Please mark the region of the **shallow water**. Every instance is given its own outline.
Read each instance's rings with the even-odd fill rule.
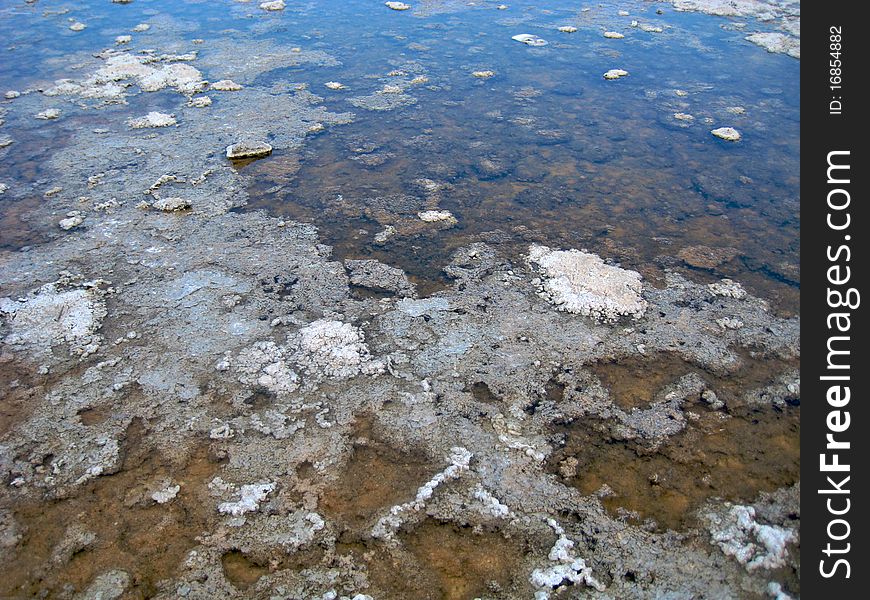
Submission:
[[[207,58],[210,38],[228,36],[322,50],[339,60],[340,65],[277,68],[257,78],[255,85],[273,89],[304,80],[330,111],[355,113],[355,121],[312,137],[301,152],[283,150],[243,168],[255,178],[249,207],[315,223],[340,257],[374,257],[407,270],[431,290],[443,283],[439,270],[454,249],[486,233],[519,252],[529,239],[561,247],[583,247],[639,270],[655,283],[665,267],[685,271],[695,278],[732,276],[788,314],[799,312],[799,60],[767,53],[743,39],[727,19],[670,10],[655,15],[657,4],[603,3],[579,13],[575,3],[515,3],[503,12],[489,4],[469,7],[457,3],[440,12],[374,10],[367,2],[301,5],[263,18],[254,4],[151,2],[111,7],[105,2],[82,11],[72,2],[70,13],[35,19],[27,13],[49,10],[48,6],[8,8],[0,25],[10,44],[0,77],[1,89],[19,89],[70,76],[63,55],[111,45],[112,34],[144,21],[179,29],[204,43],[191,46]],[[81,122],[96,128],[102,116],[93,112],[68,123],[32,122],[1,168],[3,177],[43,178],[39,162]],[[354,106],[349,100],[403,77],[387,75],[395,70],[429,79],[408,89],[416,104],[378,113]],[[416,228],[379,246],[372,239],[387,224],[415,218],[407,207],[449,209],[459,220],[454,229]],[[736,249],[733,258],[712,269],[695,269],[676,257],[682,248],[698,245]],[[158,108],[175,100],[171,91],[136,96],[124,112]],[[715,139],[708,131],[719,126],[735,126],[744,136],[737,144]],[[544,48],[530,48],[509,38],[519,32],[532,32],[551,42]],[[666,26],[664,33],[648,33],[629,26],[632,19]],[[617,66],[630,72],[627,78],[606,82],[600,74]],[[88,22],[88,28],[78,34],[64,29],[71,17]],[[147,48],[148,34],[135,34],[131,49]],[[428,193],[416,181],[427,178],[442,189]],[[407,203],[373,201],[394,195],[411,196]],[[604,39],[603,29],[624,32],[625,39]],[[20,235],[5,234],[4,244],[24,245]],[[347,89],[332,91],[322,86],[327,81],[340,81]],[[563,24],[577,24],[579,31],[569,34],[555,30]],[[695,117],[688,125],[672,116],[679,111]],[[477,79],[471,72],[493,70],[493,78]],[[629,18],[615,14],[622,7],[631,9]],[[736,105],[746,110],[742,115],[727,111]],[[14,219],[14,210],[5,206],[6,219]]]

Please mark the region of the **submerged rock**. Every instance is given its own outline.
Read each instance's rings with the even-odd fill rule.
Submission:
[[[444,210],[426,210],[418,213],[418,216],[422,221],[430,223],[442,223],[453,224],[457,223],[457,220],[450,211]]]
[[[739,141],[742,137],[739,131],[732,127],[721,127],[716,129],[710,130],[712,134],[717,137],[727,141]]]
[[[486,79],[495,76],[495,72],[491,70],[481,70],[477,71],[473,71],[471,75],[477,78]]]
[[[640,24],[639,29],[645,32],[654,33],[662,33],[663,29],[662,27],[646,24]]]
[[[525,44],[531,46],[536,47],[545,46],[549,43],[542,38],[532,34],[520,34],[514,35],[511,39]]]
[[[69,27],[69,29],[75,32],[79,32],[84,30],[87,26],[83,23],[79,22],[73,22]]]
[[[236,159],[259,158],[267,156],[271,154],[273,149],[270,144],[263,142],[239,142],[226,147],[226,157],[233,160]]]
[[[55,108],[51,108],[40,112],[34,117],[41,120],[51,120],[58,119],[61,115],[61,111]]]
[[[678,257],[690,266],[703,269],[714,269],[719,266],[732,260],[738,255],[738,249],[729,247],[712,247],[700,245],[686,247],[679,251]]]
[[[340,90],[345,89],[345,87],[342,83],[334,81],[329,81],[324,84],[325,87],[332,90]]]
[[[144,116],[128,120],[127,122],[130,127],[135,129],[148,128],[155,128],[171,126],[178,124],[174,116],[175,115],[153,111]]]
[[[612,31],[606,31],[602,34],[605,38],[614,39],[622,39],[625,37],[624,34],[618,32]]]
[[[638,318],[644,315],[647,305],[642,296],[641,277],[639,273],[608,265],[597,255],[577,250],[553,250],[546,246],[532,245],[529,249],[528,262],[539,269],[543,277],[538,293],[561,311],[589,316],[604,322],[612,322],[623,316]]]
[[[565,33],[573,33],[577,31],[577,27],[573,26],[560,26],[559,28],[558,26],[558,31]]]

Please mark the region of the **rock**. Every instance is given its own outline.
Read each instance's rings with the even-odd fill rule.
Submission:
[[[265,157],[271,154],[273,149],[270,144],[263,142],[239,142],[226,147],[226,158],[233,160],[239,159],[258,158]]]
[[[84,218],[82,216],[75,214],[77,215],[70,216],[61,220],[58,225],[61,229],[66,231],[70,230],[79,226],[84,222]]]
[[[402,11],[408,10],[412,7],[408,4],[401,2],[393,1],[384,2],[386,6],[393,10]]]
[[[640,24],[639,27],[642,31],[646,32],[655,33],[662,33],[664,28],[647,24]]]
[[[132,36],[130,35],[120,35],[115,38],[115,42],[117,45],[121,45],[130,43],[132,40]]]
[[[630,75],[627,71],[620,69],[612,69],[604,73],[603,77],[608,80],[613,80]]]
[[[727,141],[739,141],[742,137],[739,131],[738,131],[732,127],[719,127],[721,128],[714,129],[710,132],[715,136]]]
[[[418,213],[418,216],[422,221],[430,223],[442,223],[453,224],[457,223],[457,220],[450,211],[444,210],[426,210]]]
[[[242,89],[242,86],[228,79],[225,79],[214,82],[209,85],[209,88],[218,91],[238,91]]]
[[[495,72],[491,70],[481,70],[479,71],[472,71],[472,75],[477,78],[485,79],[493,77],[495,74]]]
[[[273,1],[264,2],[259,5],[261,9],[268,11],[279,11],[283,10],[286,6],[284,0],[275,0]]]
[[[21,92],[14,90],[10,90],[4,93],[5,100],[6,99],[13,99],[17,98],[21,96]]]
[[[589,316],[601,321],[612,322],[623,316],[642,317],[648,304],[642,297],[641,276],[636,272],[607,265],[597,255],[576,250],[561,251],[538,245],[533,245],[529,247],[528,263],[537,267],[543,276],[538,293],[562,311]]]
[[[345,265],[350,273],[350,284],[371,289],[387,291],[405,297],[412,297],[416,296],[415,287],[408,279],[404,271],[387,265],[375,260],[345,260]]]
[[[127,123],[130,127],[135,129],[148,128],[155,128],[171,126],[178,124],[174,116],[175,115],[153,111],[144,116],[128,120]]]
[[[43,120],[53,120],[59,118],[61,115],[61,111],[55,108],[51,108],[45,110],[38,113],[35,118]]]
[[[745,290],[740,283],[727,278],[715,283],[708,284],[708,290],[715,296],[725,297],[737,299],[742,299],[746,298],[747,294]]]
[[[726,247],[712,247],[700,245],[686,247],[680,250],[678,254],[679,258],[692,267],[704,269],[714,269],[734,259],[739,253],[736,248]]]
[[[69,27],[69,29],[75,32],[79,32],[84,30],[87,26],[84,24],[80,22],[73,22]]]
[[[612,31],[606,31],[602,34],[605,38],[614,39],[622,39],[626,36],[618,32]]]
[[[332,90],[340,90],[345,89],[345,87],[342,83],[334,81],[329,81],[324,84],[325,87]]]
[[[151,205],[154,209],[166,212],[171,212],[191,209],[191,203],[189,200],[178,197],[169,197],[167,198],[160,198],[155,200]]]
[[[691,115],[686,113],[679,112],[675,113],[674,113],[673,117],[678,120],[685,121],[693,121],[694,117]]]
[[[197,96],[189,99],[187,103],[188,107],[199,108],[204,108],[210,106],[212,103],[212,99],[207,96]]]
[[[577,27],[573,26],[560,26],[559,28],[558,26],[558,31],[565,33],[573,33],[577,31]]]
[[[739,115],[745,114],[746,111],[744,107],[740,106],[729,106],[731,107],[726,107],[726,111],[732,114]]]
[[[536,47],[545,46],[549,43],[547,41],[535,35],[531,34],[519,34],[517,35],[513,35],[511,39],[525,44],[531,46]]]
[[[150,29],[150,25],[146,23],[140,23],[133,27],[132,31],[137,32],[144,32],[149,30]]]

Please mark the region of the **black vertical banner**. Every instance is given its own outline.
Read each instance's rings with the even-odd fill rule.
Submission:
[[[865,115],[870,106],[865,80],[870,62],[868,39],[859,10],[863,3],[841,1],[805,3],[802,7],[801,56],[801,144],[802,370],[801,435],[801,595],[805,598],[867,598],[869,531],[867,526],[870,440],[870,412],[867,408],[867,383],[870,379],[870,365],[864,348],[868,342],[864,303],[870,302],[866,282],[870,259],[867,250],[867,183],[870,173],[866,139],[870,132]]]

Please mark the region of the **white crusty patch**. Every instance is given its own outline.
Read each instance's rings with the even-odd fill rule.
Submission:
[[[98,350],[102,341],[102,336],[97,334],[107,313],[102,291],[97,287],[103,281],[82,282],[80,278],[64,272],[56,282],[46,284],[24,299],[0,298],[0,312],[4,325],[0,332],[4,343],[14,346],[19,346],[37,356],[50,354],[53,346],[67,344],[71,355],[85,358]]]
[[[549,598],[550,592],[558,590],[564,585],[582,583],[599,591],[603,591],[606,587],[593,576],[591,568],[587,566],[584,560],[576,555],[574,551],[574,542],[567,537],[562,527],[553,519],[547,519],[548,523],[559,536],[550,551],[548,557],[553,564],[545,568],[538,568],[533,571],[529,579],[532,585],[538,590],[535,596],[536,600]]]
[[[731,508],[724,514],[712,512],[705,515],[708,522],[712,541],[727,555],[733,557],[748,570],[753,570],[758,568],[773,569],[786,565],[787,544],[797,540],[793,531],[781,527],[759,523],[755,520],[756,514],[753,506],[735,505],[725,505]]]
[[[353,325],[336,320],[320,319],[299,330],[293,342],[294,352],[293,359],[307,374],[339,379],[350,378],[360,374],[376,374],[384,371],[384,364],[380,361],[373,360],[365,343],[363,332]]]
[[[603,322],[612,322],[623,316],[639,318],[644,314],[648,303],[642,298],[641,276],[637,272],[608,265],[597,255],[577,250],[553,250],[546,246],[532,245],[529,249],[528,263],[537,267],[543,277],[538,294],[562,311],[589,316]]]
[[[235,369],[241,383],[254,387],[261,387],[279,396],[291,393],[298,388],[298,376],[289,366],[286,361],[286,349],[271,341],[261,341],[241,351],[233,361],[223,361],[217,365],[219,370],[225,370],[231,366]]]
[[[248,484],[241,487],[239,500],[235,502],[223,502],[218,507],[219,512],[225,514],[229,514],[236,517],[244,515],[246,513],[257,511],[261,502],[275,489],[276,485],[274,482],[259,484]]]

